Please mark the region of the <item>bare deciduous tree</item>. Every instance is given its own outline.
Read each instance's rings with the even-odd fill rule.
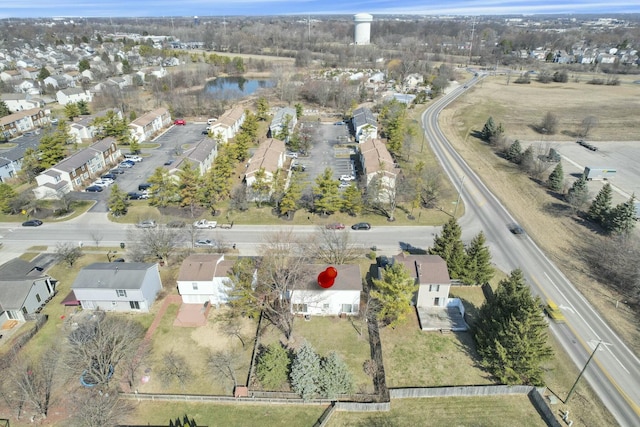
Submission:
[[[544,134],[548,134],[549,135],[557,133],[558,123],[558,118],[551,112],[547,112],[543,118],[539,126],[539,131]]]
[[[55,253],[58,259],[63,261],[67,263],[69,267],[72,267],[77,260],[83,255],[81,247],[69,242],[61,243],[61,242],[56,245]]]
[[[179,229],[175,229],[164,227],[158,227],[154,228],[149,228],[130,230],[128,235],[129,247],[129,251],[133,260],[140,262],[160,259],[167,265],[169,265],[169,259],[182,244],[185,237],[183,232]]]
[[[320,226],[314,237],[309,243],[309,249],[312,256],[321,261],[328,264],[343,264],[351,262],[357,259],[361,256],[363,251],[353,242],[351,234],[348,230],[340,230],[330,229]]]
[[[100,242],[102,241],[104,236],[100,232],[96,231],[92,231],[90,234],[92,239],[96,246],[97,247],[99,247]]]
[[[59,349],[55,348],[51,348],[36,359],[24,359],[12,367],[13,373],[13,381],[15,388],[26,404],[35,410],[37,414],[43,418],[47,416],[51,402],[53,390],[55,385],[56,371],[60,355]]]
[[[612,237],[597,238],[601,241],[596,243],[587,245],[585,253],[588,264],[596,276],[605,283],[609,284],[626,297],[632,299],[636,302],[640,299],[640,268],[637,262],[640,257],[640,240],[636,237],[632,235],[616,235]]]
[[[161,381],[163,385],[168,386],[177,381],[183,390],[187,383],[193,376],[192,372],[185,357],[177,353],[173,350],[164,353],[162,357],[162,367],[160,368],[159,375]]]
[[[102,313],[96,315],[95,319],[85,321],[69,334],[67,338],[69,344],[66,349],[66,365],[73,375],[82,375],[85,381],[92,384],[101,385],[107,384],[113,375],[121,373],[124,369],[120,367],[121,363],[126,364],[132,361],[139,347],[144,335],[144,329],[141,324],[134,320]]]
[[[598,126],[599,122],[597,117],[593,116],[586,116],[581,122],[577,132],[578,136],[583,138],[587,137],[591,130]]]
[[[233,348],[228,348],[222,351],[210,352],[207,358],[207,365],[216,378],[221,377],[228,379],[233,383],[233,387],[237,386],[238,382],[238,371],[244,368],[241,364],[242,358],[241,352]]]
[[[71,425],[79,427],[114,427],[119,425],[127,415],[133,411],[133,405],[128,401],[123,399],[119,399],[117,390],[106,388],[77,388],[73,394],[73,409],[71,412]]]

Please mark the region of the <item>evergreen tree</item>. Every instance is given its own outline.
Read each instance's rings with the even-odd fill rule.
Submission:
[[[562,164],[563,163],[559,162],[551,173],[548,178],[547,183],[548,188],[554,191],[561,191],[563,187],[564,183],[564,174]]]
[[[391,266],[382,270],[382,278],[378,279],[372,279],[374,287],[370,296],[378,301],[380,308],[377,314],[378,320],[389,326],[394,327],[404,322],[408,313],[412,310],[412,303],[414,296],[418,289],[418,286],[412,278],[402,263],[396,263]]]
[[[21,168],[18,174],[19,177],[29,183],[33,183],[35,179],[44,169],[41,165],[40,155],[39,155],[38,151],[32,148],[26,148],[22,161]]]
[[[196,207],[200,205],[202,200],[202,192],[201,190],[202,184],[198,169],[193,167],[190,162],[186,161],[178,173],[180,180],[179,188],[180,200],[180,206],[185,207],[189,207],[191,215],[191,217],[195,217]]]
[[[628,234],[635,228],[636,222],[635,195],[632,195],[630,199],[618,205],[612,209],[608,219],[606,228],[611,232],[617,234]]]
[[[257,116],[247,109],[245,112],[245,119],[241,127],[241,131],[249,136],[250,142],[254,141],[257,137],[258,125],[258,120]]]
[[[315,211],[326,215],[334,213],[340,209],[341,201],[339,190],[339,181],[335,180],[331,168],[326,168],[324,172],[315,179],[316,184],[313,188],[313,193],[315,197]]]
[[[363,204],[362,193],[355,184],[352,184],[343,191],[342,196],[341,212],[345,212],[351,215],[357,215],[361,213],[363,208]]]
[[[81,59],[78,64],[79,70],[81,73],[86,70],[88,70],[91,68],[90,63],[88,59]]]
[[[320,365],[320,359],[311,345],[305,341],[297,352],[292,364],[291,369],[290,377],[292,389],[301,396],[304,400],[308,400],[314,397],[319,391]]]
[[[606,228],[608,224],[610,215],[612,208],[612,186],[607,182],[601,189],[593,200],[588,212],[590,218]]]
[[[228,304],[232,311],[232,316],[237,317],[242,317],[257,318],[260,313],[260,303],[255,289],[255,276],[256,266],[255,259],[250,257],[240,257],[234,264],[232,268],[232,274],[229,275],[229,280],[223,282],[226,288],[224,292],[226,293],[228,300]]]
[[[464,249],[464,245],[461,239],[461,229],[456,219],[452,217],[443,227],[442,231],[442,235],[436,235],[434,241],[434,246],[429,250],[429,254],[441,256],[447,264],[450,277],[456,279],[464,277],[466,261],[466,255]]]
[[[119,144],[127,145],[133,143],[130,136],[130,132],[126,118],[120,118],[116,111],[112,110],[108,110],[104,116],[96,117],[90,124],[95,127],[99,138],[113,137],[117,140]]]
[[[267,120],[268,116],[269,106],[267,99],[264,97],[259,97],[256,102],[256,111],[257,109],[256,115],[258,120],[263,121]]]
[[[498,128],[496,125],[492,116],[490,116],[485,123],[481,132],[481,137],[484,141],[489,142],[491,142],[491,139],[497,134],[497,130]]]
[[[135,137],[131,137],[130,140],[129,150],[131,154],[140,154],[141,150],[140,149],[140,145],[137,138]]]
[[[553,352],[547,343],[547,325],[541,312],[540,299],[532,296],[521,271],[518,269],[511,272],[510,277],[501,281],[493,297],[487,300],[480,309],[478,316],[478,323],[474,329],[474,336],[482,365],[486,368],[502,383],[510,385],[521,384],[538,386],[543,384],[543,372],[541,364],[552,357]]]
[[[486,239],[482,231],[473,238],[467,250],[467,264],[464,275],[464,282],[468,284],[481,285],[489,282],[489,281],[493,276],[494,270],[491,264],[491,255],[489,249],[486,245]]]
[[[583,176],[574,182],[572,186],[568,191],[566,198],[567,202],[576,210],[580,210],[587,202],[589,197],[589,193],[586,178]]]
[[[41,81],[45,80],[46,78],[50,76],[50,72],[49,71],[46,67],[42,66],[38,74],[37,79]]]
[[[69,126],[64,122],[59,124],[59,125],[54,132],[44,135],[41,139],[39,145],[39,152],[40,168],[44,170],[60,162],[65,156],[65,147],[70,140],[70,135],[68,134]]]
[[[285,191],[283,196],[278,206],[280,215],[290,217],[298,208],[297,204],[302,194],[302,190],[300,185],[297,179],[295,173],[289,186]]]
[[[250,135],[246,132],[239,132],[236,136],[232,145],[233,149],[233,157],[237,160],[241,162],[245,161],[249,155],[249,148],[251,144],[251,139]]]
[[[298,103],[296,103],[295,106],[296,114],[296,118],[299,119],[303,116],[304,108],[302,104]]]
[[[11,112],[8,107],[5,101],[0,101],[0,118],[3,117],[5,117],[11,114]]]
[[[4,182],[0,182],[0,212],[5,213],[11,213],[11,202],[17,195],[13,189],[10,185]]]
[[[345,363],[336,352],[332,351],[327,357],[322,359],[321,364],[320,387],[322,397],[331,399],[335,399],[339,394],[350,394],[353,390],[353,380],[348,368]]]
[[[125,74],[130,74],[133,72],[133,68],[132,67],[127,59],[123,59],[121,63],[122,63],[122,73]]]
[[[74,118],[79,116],[80,114],[80,109],[76,103],[70,103],[65,105],[64,110],[65,114],[69,121],[73,121]]]
[[[79,112],[80,115],[88,115],[90,114],[89,107],[86,101],[82,100],[78,102],[77,105]]]
[[[515,140],[511,145],[508,150],[505,156],[508,160],[514,163],[519,164],[521,160],[522,156],[522,149],[521,144],[519,140]]]
[[[532,146],[530,144],[525,150],[520,158],[519,162],[520,168],[524,171],[528,173],[534,171],[535,162],[533,150]]]
[[[109,211],[113,216],[119,216],[126,215],[130,203],[127,199],[127,194],[119,188],[118,184],[112,184],[110,192],[109,197],[107,202]]]
[[[250,189],[253,196],[253,200],[255,201],[258,208],[260,208],[263,201],[267,200],[269,193],[271,189],[271,183],[267,176],[264,168],[260,168],[255,174],[255,181],[251,184]]]
[[[259,357],[256,367],[256,374],[263,388],[267,390],[280,390],[282,386],[287,380],[289,376],[289,371],[291,363],[287,350],[278,342],[269,345],[266,350]]]
[[[161,167],[157,167],[152,175],[149,177],[148,182],[152,185],[149,189],[151,195],[149,200],[151,205],[161,207],[165,207],[172,201],[178,200],[180,196],[179,195],[178,186],[176,182],[166,169]]]

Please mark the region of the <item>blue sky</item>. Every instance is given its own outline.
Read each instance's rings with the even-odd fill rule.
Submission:
[[[0,18],[53,17],[137,17],[160,16],[206,16],[261,15],[352,14],[362,12],[377,14],[469,15],[553,14],[607,14],[640,13],[640,2],[636,0],[452,0],[296,0],[85,0],[0,0]]]

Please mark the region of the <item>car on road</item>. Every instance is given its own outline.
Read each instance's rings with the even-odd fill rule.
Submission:
[[[85,192],[102,192],[104,188],[101,186],[96,185],[92,185],[85,188]]]
[[[566,319],[564,315],[561,311],[559,307],[551,300],[547,300],[547,304],[543,309],[544,311],[550,319],[557,323],[565,323]]]
[[[331,223],[326,225],[326,229],[337,230],[341,230],[345,229],[345,225],[342,223]]]
[[[212,240],[208,239],[203,239],[195,242],[195,246],[198,247],[212,247],[216,245],[216,242]]]
[[[217,227],[217,221],[212,221],[204,219],[203,219],[196,221],[193,223],[193,227],[197,229],[212,229]]]
[[[22,223],[22,226],[29,227],[36,227],[42,225],[43,223],[41,220],[33,219],[32,220],[28,220]]]
[[[121,263],[125,262],[125,259],[123,258],[118,258],[114,259],[110,262],[121,262]]]
[[[369,230],[371,229],[371,225],[369,223],[365,222],[362,222],[354,224],[351,227],[351,229],[356,230]]]
[[[186,125],[186,120],[182,119],[177,119],[174,121],[174,125],[182,125],[182,126]]]
[[[343,121],[337,121],[339,122],[335,122],[334,125],[339,126],[343,125],[346,123]]]
[[[525,233],[524,229],[519,225],[514,223],[509,225],[509,229],[511,232],[512,233],[516,235],[524,235]]]
[[[157,224],[155,220],[144,220],[136,224],[136,227],[141,228],[153,228],[157,227]]]
[[[169,166],[173,164],[173,160],[171,159],[168,160],[164,162],[164,166]]]
[[[351,181],[355,180],[355,176],[354,175],[350,175],[344,174],[340,176],[339,180],[342,181]]]

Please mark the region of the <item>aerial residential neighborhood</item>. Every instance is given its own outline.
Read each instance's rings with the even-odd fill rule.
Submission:
[[[616,13],[447,13],[345,12],[229,13],[150,16],[59,17],[42,4],[43,18],[19,9],[0,10],[0,353],[0,426],[242,426],[246,425],[355,426],[364,425],[639,426],[640,372],[637,320],[640,284],[638,222],[640,218],[637,121],[640,84],[640,22],[634,14]]]

